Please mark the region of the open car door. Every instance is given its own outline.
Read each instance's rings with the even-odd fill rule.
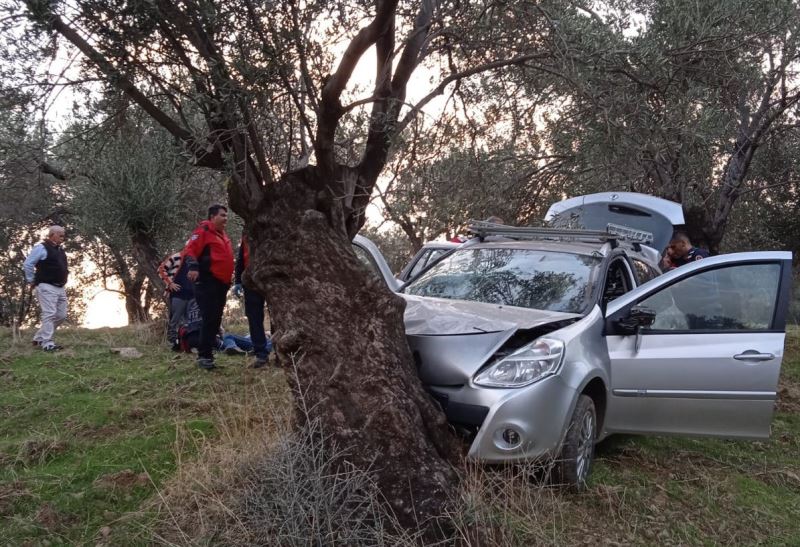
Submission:
[[[734,438],[765,438],[769,435],[781,362],[784,351],[785,328],[791,291],[791,252],[750,252],[711,257],[679,268],[648,282],[610,303],[606,312],[605,334],[610,364],[612,397],[609,402],[606,426],[609,432],[653,433],[719,436]]]
[[[356,235],[352,242],[352,249],[361,262],[374,274],[385,281],[388,287],[395,293],[402,284],[393,274],[381,252],[373,242],[364,236]]]

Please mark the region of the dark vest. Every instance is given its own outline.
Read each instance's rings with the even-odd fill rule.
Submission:
[[[47,257],[36,264],[35,269],[34,283],[39,284],[44,283],[62,287],[66,284],[68,277],[68,270],[66,254],[61,246],[57,246],[48,241],[44,241],[44,247],[47,252]]]

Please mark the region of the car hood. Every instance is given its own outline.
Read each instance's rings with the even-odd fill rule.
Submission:
[[[446,335],[467,335],[521,329],[528,329],[552,322],[582,317],[580,314],[557,312],[477,302],[426,297],[400,294],[407,301],[404,320],[407,335],[439,336]]]
[[[407,337],[423,383],[431,385],[463,385],[517,331],[537,328],[551,323],[580,319],[580,314],[556,312],[465,301],[413,296],[401,294],[406,301],[405,322]]]

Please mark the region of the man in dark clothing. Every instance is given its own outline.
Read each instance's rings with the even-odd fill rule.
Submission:
[[[680,232],[675,232],[669,243],[665,257],[669,260],[662,263],[668,269],[673,269],[701,259],[709,257],[709,252],[704,249],[692,246],[690,239],[687,234]]]
[[[62,246],[65,236],[65,229],[60,226],[51,226],[46,239],[34,246],[24,263],[23,267],[26,279],[36,291],[41,310],[41,327],[34,336],[33,345],[41,347],[44,351],[55,351],[64,348],[53,341],[56,328],[67,318],[67,301],[65,288],[68,278],[68,269],[67,258]]]
[[[224,229],[227,222],[228,209],[221,205],[212,205],[208,212],[208,220],[202,222],[192,234],[183,252],[184,259],[188,265],[187,279],[194,283],[195,298],[199,307],[202,318],[202,325],[198,350],[198,366],[203,369],[215,369],[213,353],[215,339],[220,327],[234,266],[232,245]]]
[[[249,248],[246,240],[243,235],[236,260],[235,275],[234,296],[238,297],[243,289],[245,311],[248,321],[250,337],[253,345],[256,358],[253,368],[261,368],[267,365],[269,350],[264,325],[265,311],[265,300],[263,296],[254,290],[242,286],[242,274],[249,264]]]
[[[182,254],[178,252],[169,256],[159,265],[158,273],[165,285],[165,292],[168,297],[169,319],[167,334],[168,341],[175,352],[179,350],[178,330],[186,315],[189,301],[194,300],[194,287],[187,277],[188,271],[188,263],[183,260]]]
[[[202,320],[199,307],[195,299],[191,299],[188,304],[185,320],[179,329],[179,350],[189,353],[194,349],[199,348],[200,334],[202,326]],[[214,350],[223,352],[229,355],[243,355],[254,351],[254,347],[250,336],[242,336],[231,333],[226,333],[221,329],[215,339]],[[267,355],[271,350],[271,342],[267,341],[266,346]]]

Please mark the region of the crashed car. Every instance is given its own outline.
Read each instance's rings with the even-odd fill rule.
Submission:
[[[589,475],[596,442],[613,433],[662,434],[758,439],[768,438],[783,351],[791,281],[791,254],[787,252],[752,252],[723,255],[698,261],[661,275],[657,268],[658,250],[666,245],[675,226],[684,223],[680,205],[654,197],[620,192],[585,196],[554,205],[548,215],[553,229],[475,226],[478,237],[456,248],[398,291],[407,303],[405,318],[406,333],[423,384],[442,407],[452,425],[469,437],[469,458],[488,463],[513,462],[552,457],[559,481],[583,487]]]

